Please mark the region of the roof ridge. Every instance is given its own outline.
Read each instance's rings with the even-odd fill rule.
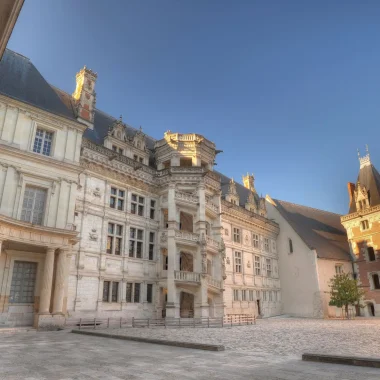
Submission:
[[[101,113],[106,116],[111,118],[115,120],[117,120],[117,118],[113,116],[108,113],[97,108],[95,108],[95,110]],[[140,130],[139,129],[132,126],[127,123],[123,122],[123,124],[124,124],[130,128],[136,131],[136,132]],[[149,138],[155,141],[159,141],[157,139],[151,136],[146,134]]]
[[[312,207],[298,204],[290,202],[277,199],[274,199],[275,201],[285,203],[291,205],[307,208],[313,210],[327,213],[335,215],[342,216],[342,214],[340,214],[333,212],[325,210],[319,209]]]
[[[72,97],[72,95],[65,91],[52,84],[48,82],[47,82],[50,86],[56,89],[61,92],[62,92],[71,97]]]
[[[4,50],[7,50],[12,53],[24,58],[29,61],[31,61],[31,59],[30,58],[23,55],[11,49],[7,48]]]

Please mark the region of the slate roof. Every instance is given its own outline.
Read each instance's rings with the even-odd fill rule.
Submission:
[[[342,260],[351,261],[350,252],[346,232],[340,221],[341,215],[317,209],[291,203],[284,201],[273,199],[277,209],[295,231],[310,249],[315,249],[317,253],[318,258]]]
[[[245,204],[247,200],[248,196],[251,191],[243,186],[243,185],[237,182],[235,182],[236,186],[237,194],[238,192],[240,206],[245,207]],[[229,185],[231,178],[228,177],[221,173],[217,171],[215,171],[221,178],[221,186],[222,196],[224,199],[228,191]],[[254,195],[256,202],[257,206],[259,206],[259,196],[255,191]]]
[[[62,101],[55,91],[43,77],[29,59],[6,48],[0,64],[0,94],[16,99],[52,113],[71,119],[75,119],[75,115]]]
[[[370,195],[370,207],[372,207],[380,204],[380,174],[372,164],[370,164],[360,168],[360,169],[356,184],[360,183],[361,186],[365,186]],[[353,199],[350,205],[349,214],[357,211],[356,207],[356,203]]]
[[[71,95],[49,84],[43,77],[29,59],[6,48],[3,58],[0,62],[0,93],[7,96],[29,104],[57,115],[76,120],[76,113],[73,100]],[[94,119],[94,130],[88,129],[84,132],[84,137],[90,139],[95,143],[103,145],[103,139],[108,133],[108,128],[115,122],[115,118],[97,109],[96,108]],[[146,144],[149,150],[154,150],[155,139],[146,135]],[[126,124],[126,131],[128,136],[133,137],[138,130]]]

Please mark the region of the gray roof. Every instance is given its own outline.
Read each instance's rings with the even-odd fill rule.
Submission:
[[[239,202],[240,206],[245,207],[246,202],[249,194],[251,191],[238,182],[235,182],[236,188],[239,198]],[[221,179],[221,186],[222,196],[224,199],[228,191],[229,185],[231,178],[230,178],[219,172],[215,171],[216,173],[220,175]],[[257,208],[259,205],[259,199],[260,199],[259,195],[255,192],[254,195],[256,202]]]
[[[299,205],[279,200],[273,199],[276,205],[276,208],[310,249],[315,249],[319,258],[342,260],[351,261],[350,252],[346,232],[340,221],[341,215],[317,209]]]
[[[380,204],[380,174],[372,164],[361,167],[359,173],[356,186],[359,182],[361,186],[365,186],[368,192],[369,190],[370,206],[372,207]],[[356,203],[353,198],[349,208],[349,214],[357,211],[356,207]]]
[[[65,105],[57,94],[49,84],[42,76],[29,59],[6,48],[3,58],[0,62],[0,94],[16,99],[52,113],[71,119],[75,118],[73,112]]]

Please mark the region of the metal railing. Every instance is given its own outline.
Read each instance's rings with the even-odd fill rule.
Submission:
[[[101,329],[142,328],[197,328],[218,328],[239,326],[256,324],[256,315],[251,315],[240,314],[236,315],[229,315],[222,317],[210,318],[212,317],[190,318],[163,318],[161,319],[121,318],[66,318],[64,326],[67,329],[94,329],[92,330]]]

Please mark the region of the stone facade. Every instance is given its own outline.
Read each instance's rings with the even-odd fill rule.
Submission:
[[[277,224],[267,219],[264,200],[257,195],[251,175],[244,176],[245,187],[229,179],[225,188],[226,177],[213,170],[217,151],[214,143],[197,133],[184,134],[167,131],[161,140],[156,140],[129,126],[120,119],[110,117],[95,108],[97,74],[86,68],[78,72],[76,90],[72,96],[49,85],[26,58],[9,51],[0,69],[9,82],[0,84],[1,93],[10,92],[10,96],[0,95],[0,323],[8,325],[32,324],[40,328],[54,328],[63,323],[65,317],[140,317],[144,318],[181,317],[217,317],[226,314],[253,314],[265,316],[277,315],[281,312],[280,285],[276,250]],[[22,70],[25,81],[13,85]],[[234,227],[241,234],[238,240],[233,239]],[[39,81],[38,88],[29,87]]]

